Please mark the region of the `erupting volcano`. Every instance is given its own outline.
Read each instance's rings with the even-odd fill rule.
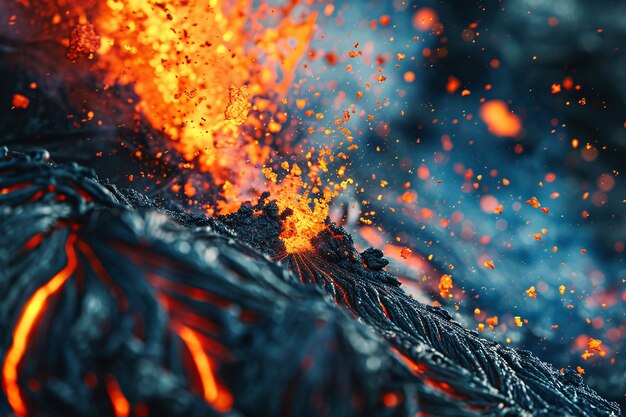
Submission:
[[[512,196],[509,205],[502,191],[512,183],[494,166],[455,162],[454,149],[476,141],[443,133],[432,156],[412,149],[445,123],[481,129],[480,136],[506,145],[514,156],[524,155],[523,139],[534,134],[523,107],[488,92],[456,115],[437,115],[434,103],[420,104],[410,90],[419,76],[418,68],[437,67],[445,75],[447,55],[455,52],[444,6],[397,1],[386,4],[323,0],[85,0],[8,0],[0,4],[1,123],[0,158],[0,357],[2,384],[0,415],[17,417],[104,416],[108,417],[191,416],[619,416],[619,405],[585,384],[578,361],[556,369],[540,353],[524,350],[537,332],[531,307],[478,305],[492,296],[476,274],[478,268],[506,278],[504,254],[527,251],[512,238],[491,252],[474,249],[492,243],[487,231],[476,237],[471,210],[462,211],[473,196],[481,214],[527,213],[525,244],[551,238],[542,220],[560,209],[542,196]],[[626,329],[607,318],[593,328],[607,328],[607,342],[581,333],[571,344],[584,362],[615,365]],[[559,293],[572,311],[577,285],[535,275],[536,283],[521,291],[519,304]],[[472,101],[482,87],[446,74],[439,95]],[[600,301],[604,309],[619,305],[617,288],[608,284],[589,296],[588,306]],[[477,19],[459,31],[458,42],[473,43],[482,30]],[[430,205],[431,192],[447,185],[447,174],[463,183]],[[598,186],[605,197],[614,189],[617,175],[602,174]],[[474,248],[466,252],[449,249],[460,237]],[[503,233],[514,220],[501,217],[494,227]],[[563,91],[575,92],[583,88],[564,78]],[[558,176],[551,172],[544,177],[548,189]],[[592,162],[591,144],[579,156]],[[488,64],[494,70],[502,65],[494,58]]]

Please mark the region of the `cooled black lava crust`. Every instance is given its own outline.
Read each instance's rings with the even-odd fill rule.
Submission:
[[[115,416],[110,387],[113,380],[129,406],[129,415],[169,416],[408,416],[423,415],[446,416],[482,415],[501,416],[618,416],[620,408],[596,395],[573,370],[559,371],[525,351],[512,349],[484,339],[455,322],[445,310],[418,303],[403,291],[397,279],[383,270],[386,262],[381,251],[370,249],[359,255],[348,233],[331,223],[317,238],[310,253],[287,254],[279,238],[282,215],[268,195],[256,206],[244,205],[238,213],[217,219],[189,214],[163,199],[151,199],[133,190],[123,190],[97,178],[92,171],[74,164],[56,166],[45,152],[18,153],[0,149],[0,357],[4,370],[0,414],[9,416],[17,392],[29,416]],[[27,330],[27,346],[16,361],[17,326],[24,329],[23,311],[42,287],[66,270],[66,279],[46,300],[37,319]],[[207,400],[206,385],[183,333],[190,330],[201,342],[221,399]],[[6,377],[12,366],[17,372],[17,378]]]

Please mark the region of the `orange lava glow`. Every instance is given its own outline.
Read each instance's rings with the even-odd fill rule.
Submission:
[[[212,185],[222,189],[221,201],[212,208],[223,214],[236,210],[240,202],[257,196],[255,190],[263,185],[260,167],[269,161],[272,133],[279,133],[286,118],[278,109],[293,81],[295,66],[304,54],[314,30],[317,14],[313,11],[297,14],[295,10],[303,1],[293,0],[283,7],[274,7],[264,1],[257,5],[250,0],[217,1],[178,1],[110,0],[99,5],[94,25],[102,40],[98,51],[99,65],[107,75],[107,84],[131,84],[140,98],[136,107],[154,127],[166,133],[193,168],[210,174]]]
[[[394,347],[389,347],[397,356],[413,373],[417,375],[425,373],[427,369],[425,365],[421,364],[417,364],[411,359],[402,353]]]
[[[8,401],[17,417],[25,417],[27,413],[27,407],[21,394],[18,382],[18,366],[25,353],[30,335],[40,315],[46,306],[48,299],[58,291],[73,273],[77,264],[76,254],[74,246],[75,236],[71,234],[66,243],[66,249],[67,262],[66,266],[35,292],[26,303],[13,332],[13,342],[6,355],[2,370],[4,386]]]
[[[311,249],[310,239],[324,228],[330,200],[339,192],[336,185],[323,187],[317,173],[328,172],[327,164],[334,158],[331,154],[320,155],[318,159],[302,161],[306,171],[291,176],[304,178],[269,181],[264,171],[281,159],[277,152],[296,154],[289,141],[289,131],[295,123],[283,109],[290,91],[295,85],[296,66],[307,53],[316,27],[317,13],[311,0],[285,0],[281,4],[268,0],[166,0],[161,2],[138,0],[110,0],[99,2],[82,2],[78,0],[35,0],[21,4],[32,9],[58,34],[58,41],[68,48],[67,57],[73,65],[79,60],[89,60],[90,69],[101,78],[102,89],[127,86],[133,89],[139,99],[127,99],[134,107],[136,120],[146,120],[152,127],[171,139],[171,144],[185,160],[180,167],[205,174],[205,184],[191,183],[172,184],[172,190],[184,192],[190,204],[201,204],[208,215],[233,213],[246,201],[256,201],[263,191],[269,191],[281,210],[291,208],[294,213],[285,223],[281,237],[289,253]],[[349,130],[343,127],[338,129],[351,138]],[[158,159],[168,147],[153,155]],[[208,199],[201,194],[210,189]]]
[[[194,331],[188,327],[183,325],[177,325],[176,327],[179,335],[186,345],[192,357],[199,375],[203,390],[203,395],[206,401],[210,404],[217,410],[221,412],[228,412],[232,407],[232,395],[225,388],[218,385],[213,371],[211,362],[204,349],[201,341]]]
[[[169,1],[163,5],[141,0],[121,1],[111,0],[100,8],[99,16],[94,24],[103,41],[98,55],[111,83],[132,84],[140,99],[136,111],[143,113],[154,127],[165,132],[193,168],[210,174],[212,186],[221,189],[220,197],[213,207],[206,207],[209,213],[227,214],[237,210],[243,201],[253,200],[267,187],[281,210],[291,208],[294,212],[284,223],[281,237],[289,253],[311,249],[310,240],[324,228],[330,199],[337,193],[326,188],[316,199],[309,197],[299,169],[286,180],[266,182],[261,169],[273,155],[273,135],[281,133],[288,116],[279,109],[293,81],[296,65],[305,53],[314,31],[317,13],[308,9],[296,16],[296,9],[304,4],[304,0],[292,0],[282,7],[272,6],[265,2],[255,5],[251,0],[217,1]]]
[[[481,106],[479,114],[481,118],[485,123],[491,133],[499,137],[515,137],[521,132],[522,126],[520,118],[511,112],[505,102],[500,100],[492,100],[485,103]]]
[[[115,377],[109,375],[105,380],[106,388],[112,403],[114,412],[116,417],[128,417],[130,414],[130,406],[128,401],[123,394]]]
[[[305,252],[312,249],[311,240],[326,228],[325,221],[329,212],[329,204],[333,197],[337,196],[341,190],[345,189],[353,181],[349,179],[338,184],[332,183],[320,190],[317,185],[321,185],[321,181],[317,175],[316,169],[323,169],[326,163],[321,157],[317,163],[310,165],[309,179],[310,183],[305,183],[302,177],[302,172],[298,165],[294,164],[282,181],[278,181],[277,175],[269,168],[262,170],[269,182],[268,188],[280,211],[290,209],[294,212],[284,220],[280,237],[283,242],[288,253]],[[315,198],[309,196],[312,191],[315,195],[321,192],[321,196]],[[282,163],[282,169],[289,169],[288,163]]]

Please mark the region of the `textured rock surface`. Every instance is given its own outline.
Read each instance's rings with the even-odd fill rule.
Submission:
[[[481,338],[452,320],[445,310],[421,304],[404,293],[397,279],[383,270],[381,254],[371,250],[361,255],[354,248],[350,236],[331,223],[317,239],[311,253],[287,254],[279,240],[280,214],[274,204],[263,199],[256,207],[244,206],[238,213],[218,220],[191,215],[164,201],[152,200],[132,190],[121,190],[97,179],[92,172],[76,165],[57,166],[47,161],[47,153],[18,154],[0,150],[0,295],[0,355],[3,365],[3,394],[0,398],[0,413],[7,416],[12,408],[26,407],[29,415],[64,416],[109,416],[125,405],[135,415],[195,416],[227,414],[257,416],[317,415],[412,416],[419,412],[438,416],[487,415],[604,416],[619,415],[618,405],[605,401],[587,387],[573,370],[562,373],[527,352],[511,349]],[[48,285],[60,276],[59,271],[68,273],[55,291]],[[39,310],[33,304],[42,288],[48,288]],[[37,311],[36,319],[28,324],[24,310]],[[23,352],[16,348],[22,339],[28,342]],[[193,338],[204,348],[194,352]],[[201,373],[203,357],[208,367]]]

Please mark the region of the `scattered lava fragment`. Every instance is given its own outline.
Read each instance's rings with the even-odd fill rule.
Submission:
[[[30,101],[27,97],[21,94],[14,94],[12,100],[12,106],[13,108],[26,109],[28,108]]]
[[[522,126],[519,117],[509,111],[507,104],[500,100],[493,100],[485,103],[481,106],[479,114],[481,118],[485,123],[491,133],[499,137],[515,137],[521,132]]]
[[[602,341],[598,339],[589,338],[588,343],[588,347],[581,356],[582,359],[586,360],[591,357],[595,355],[596,353],[603,357],[606,355],[606,351],[604,351],[601,345]]]
[[[66,57],[71,60],[76,60],[84,56],[89,56],[94,54],[99,48],[101,39],[96,33],[94,26],[89,22],[84,24],[80,24],[74,27],[71,33],[69,45],[67,50]]]
[[[450,291],[453,287],[452,276],[448,274],[443,274],[440,278],[438,286],[440,294],[442,298],[447,298],[451,296]]]
[[[231,85],[229,88],[229,100],[224,114],[226,120],[232,121],[236,125],[240,126],[246,121],[251,106],[250,101],[250,97],[247,86],[245,85],[238,87]]]
[[[539,208],[541,205],[537,198],[533,196],[533,197],[526,201],[526,204],[530,205],[534,208]]]

